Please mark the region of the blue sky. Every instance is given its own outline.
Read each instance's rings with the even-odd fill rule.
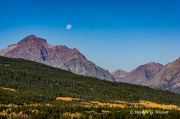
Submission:
[[[32,34],[34,34],[40,37],[47,39],[48,43],[55,45],[66,45],[70,48],[76,48],[90,60],[99,66],[109,70],[110,72],[118,69],[122,69],[126,71],[130,71],[140,65],[153,61],[165,64],[174,60],[180,57],[180,6],[180,2],[177,0],[0,0],[0,49],[4,48],[8,45],[17,42],[26,36]],[[72,24],[72,29],[66,30],[66,24]]]

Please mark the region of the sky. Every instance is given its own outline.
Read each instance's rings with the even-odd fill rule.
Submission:
[[[0,49],[7,47],[9,45],[19,41],[28,35],[34,34],[39,37],[45,38],[49,44],[56,45],[65,45],[71,48],[76,48],[90,60],[99,66],[110,71],[111,72],[117,69],[121,69],[129,72],[140,65],[150,62],[157,62],[165,65],[166,64],[180,57],[180,0],[0,0]]]

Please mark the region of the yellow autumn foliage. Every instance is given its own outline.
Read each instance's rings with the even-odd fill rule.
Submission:
[[[99,105],[97,106],[105,106],[114,107],[118,107],[125,108],[127,106],[125,104],[121,104],[109,103],[104,103],[97,101],[92,101],[89,103],[94,103]]]
[[[176,110],[180,109],[179,107],[175,105],[171,105],[159,104],[152,102],[144,100],[140,100],[139,104],[146,106],[144,107],[156,108],[169,109],[176,109]]]
[[[56,100],[68,101],[79,100],[81,99],[78,98],[66,97],[57,97]]]
[[[1,89],[10,91],[15,92],[16,92],[16,90],[11,88],[8,88],[0,87]]]
[[[62,115],[71,119],[75,118],[79,118],[81,116],[81,112],[80,114],[79,112],[75,113],[66,112]]]
[[[98,106],[102,106],[117,107],[125,108],[127,107],[131,107],[133,106],[137,108],[140,107],[155,108],[170,109],[180,110],[180,107],[176,106],[177,105],[172,105],[158,104],[154,102],[143,100],[138,101],[140,102],[134,103],[123,101],[114,101],[114,103],[103,103],[98,101],[82,102],[81,103],[86,105],[90,105],[95,104]]]

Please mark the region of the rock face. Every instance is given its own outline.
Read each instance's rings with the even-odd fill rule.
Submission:
[[[119,69],[120,70],[117,70],[111,73],[115,79],[115,81],[120,82],[122,81],[120,80],[124,80],[124,79],[128,74],[128,73],[124,71]]]
[[[114,79],[113,77],[108,71],[101,68],[97,66],[92,62],[86,59],[87,58],[76,49],[77,48],[69,49],[68,47],[60,45],[56,46],[51,46],[53,45],[48,44],[46,40],[38,37],[34,35],[31,35],[24,38],[24,39],[17,43],[9,46],[5,49],[0,51],[0,56],[4,56],[12,58],[21,58],[38,62],[42,63],[55,67],[70,71],[77,74],[94,77],[101,79],[107,80],[114,81]]]
[[[146,83],[146,85],[152,87],[152,88],[156,88],[160,89],[169,90],[176,93],[180,93],[180,58],[175,61],[170,63],[169,63],[154,77],[150,82]]]
[[[128,74],[128,75],[124,78],[125,79],[120,81],[130,83],[134,84],[138,84],[143,85],[153,79],[155,75],[159,72],[160,72],[163,67],[164,66],[158,63],[151,62],[146,64],[145,64],[138,67],[134,70],[129,73]]]

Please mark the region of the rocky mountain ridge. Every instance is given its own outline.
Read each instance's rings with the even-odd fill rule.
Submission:
[[[127,74],[126,75],[125,77],[118,81],[123,82],[125,82],[133,84],[143,85],[153,79],[155,75],[159,72],[160,72],[163,67],[164,66],[158,63],[152,62],[145,64],[138,67]]]
[[[153,88],[156,88],[165,90],[169,90],[176,93],[180,93],[180,58],[176,60],[167,64],[151,81],[146,83],[146,84],[144,85],[149,86]]]
[[[53,45],[48,44],[46,40],[42,38],[40,38],[34,35],[29,35],[19,42],[15,44],[8,46],[8,48],[6,48],[0,51],[0,56],[3,56],[13,58],[21,58],[38,62],[51,66],[63,69],[77,74],[94,77],[101,79],[107,80],[114,81],[114,79],[112,75],[107,71],[109,70],[105,70],[102,68],[97,66],[92,62],[90,61],[82,54],[75,48],[71,49],[66,46],[62,45],[53,46]]]

